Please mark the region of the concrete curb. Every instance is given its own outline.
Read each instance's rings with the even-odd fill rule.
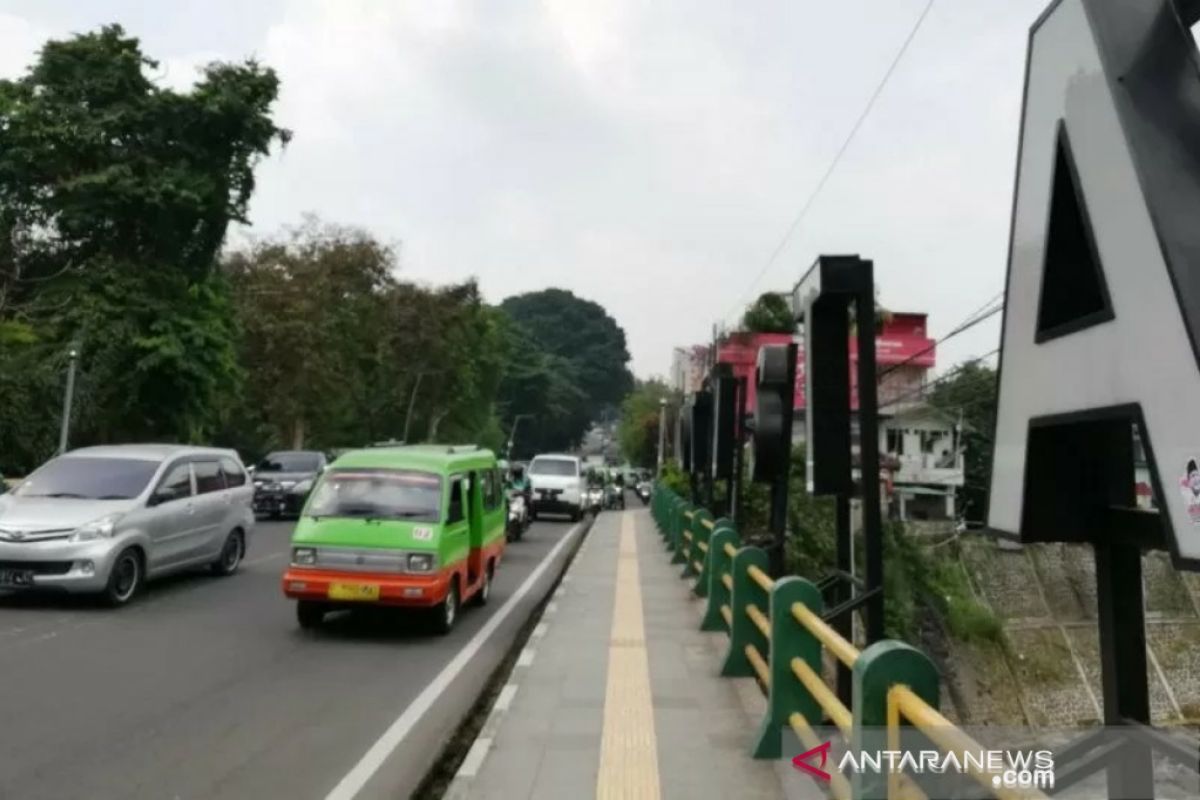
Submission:
[[[470,790],[485,762],[513,699],[520,690],[526,672],[536,658],[538,646],[557,615],[558,600],[566,593],[577,556],[585,553],[589,541],[587,534],[591,528],[590,523],[583,533],[583,542],[561,574],[551,598],[542,608],[536,625],[521,650],[480,731],[443,796],[443,800],[465,800],[470,794]]]

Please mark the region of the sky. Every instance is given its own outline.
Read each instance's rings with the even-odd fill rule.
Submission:
[[[942,336],[1003,289],[1027,32],[1047,0],[939,0],[829,181],[791,237],[786,235],[923,9],[927,0],[758,0],[751,4],[708,0],[489,0],[470,3],[423,0],[211,0],[205,3],[152,3],[130,0],[0,0],[0,78],[21,75],[44,41],[119,21],[160,64],[158,81],[184,90],[205,62],[252,57],[276,69],[283,80],[276,121],[295,132],[290,146],[260,164],[249,229],[234,231],[233,240],[275,234],[311,212],[330,222],[360,226],[398,246],[401,277],[431,284],[477,278],[489,301],[555,285],[602,304],[626,331],[636,375],[666,375],[673,347],[708,341],[714,322],[735,323],[746,303],[763,290],[788,290],[821,253],[856,253],[874,260],[880,303],[893,310],[928,312],[931,335]],[[949,341],[939,350],[939,370],[998,346],[998,316]]]

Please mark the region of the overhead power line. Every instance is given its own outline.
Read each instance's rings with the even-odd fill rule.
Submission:
[[[779,256],[812,207],[815,201],[839,165],[848,148],[871,113],[878,99],[882,94],[912,42],[923,25],[936,0],[928,0],[913,26],[843,142],[820,179],[787,229],[784,235],[750,285],[745,296],[735,304],[733,308],[725,313],[726,318],[749,299],[756,287]]]
[[[903,402],[911,398],[924,396],[937,386],[944,383],[960,374],[970,367],[983,361],[999,353],[999,347],[982,355],[965,361],[941,376],[917,388],[879,405],[880,410]]]
[[[999,304],[981,313],[977,311],[970,316],[947,334],[921,350],[902,361],[883,370],[877,375],[877,382],[881,381],[887,375],[935,349],[939,345],[955,337],[988,319],[1003,310],[1005,304],[1001,301]]]

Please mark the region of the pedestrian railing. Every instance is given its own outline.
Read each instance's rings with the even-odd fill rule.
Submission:
[[[771,578],[765,549],[743,545],[733,524],[727,519],[714,520],[707,510],[691,505],[664,487],[657,487],[651,509],[674,562],[684,564],[682,577],[693,581],[692,591],[706,601],[701,630],[727,632],[730,644],[720,672],[725,677],[754,677],[767,697],[767,710],[751,749],[754,758],[781,758],[785,731],[793,734],[807,751],[824,747],[818,728],[835,730],[846,747],[855,752],[897,751],[913,732],[924,737],[924,749],[938,748],[942,753],[979,753],[982,747],[939,713],[940,678],[934,663],[920,650],[900,641],[882,640],[860,650],[825,622],[823,593],[814,582],[798,577]],[[895,771],[855,770],[849,777],[829,768],[829,790],[838,799],[927,797],[911,776]],[[852,670],[851,701],[849,708],[823,678],[826,656]],[[968,774],[994,796],[1004,799],[1045,797],[1034,789],[1010,789],[996,785],[999,774],[982,768]]]

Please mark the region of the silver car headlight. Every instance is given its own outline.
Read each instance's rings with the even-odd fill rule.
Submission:
[[[72,533],[69,542],[76,543],[94,541],[111,538],[115,530],[115,526],[122,514],[111,514],[79,527]]]
[[[280,489],[286,490],[290,490],[296,485],[296,481],[283,480],[278,482],[277,484]]]
[[[434,565],[434,558],[432,554],[424,553],[414,553],[408,555],[407,564],[409,572],[432,572]]]
[[[313,483],[313,479],[308,479],[295,484],[290,487],[291,494],[303,494],[307,493],[312,489]],[[284,482],[282,485],[285,489],[288,488],[288,483]]]
[[[292,558],[292,563],[299,566],[315,566],[317,558],[316,549],[307,547],[298,547],[293,549]]]

